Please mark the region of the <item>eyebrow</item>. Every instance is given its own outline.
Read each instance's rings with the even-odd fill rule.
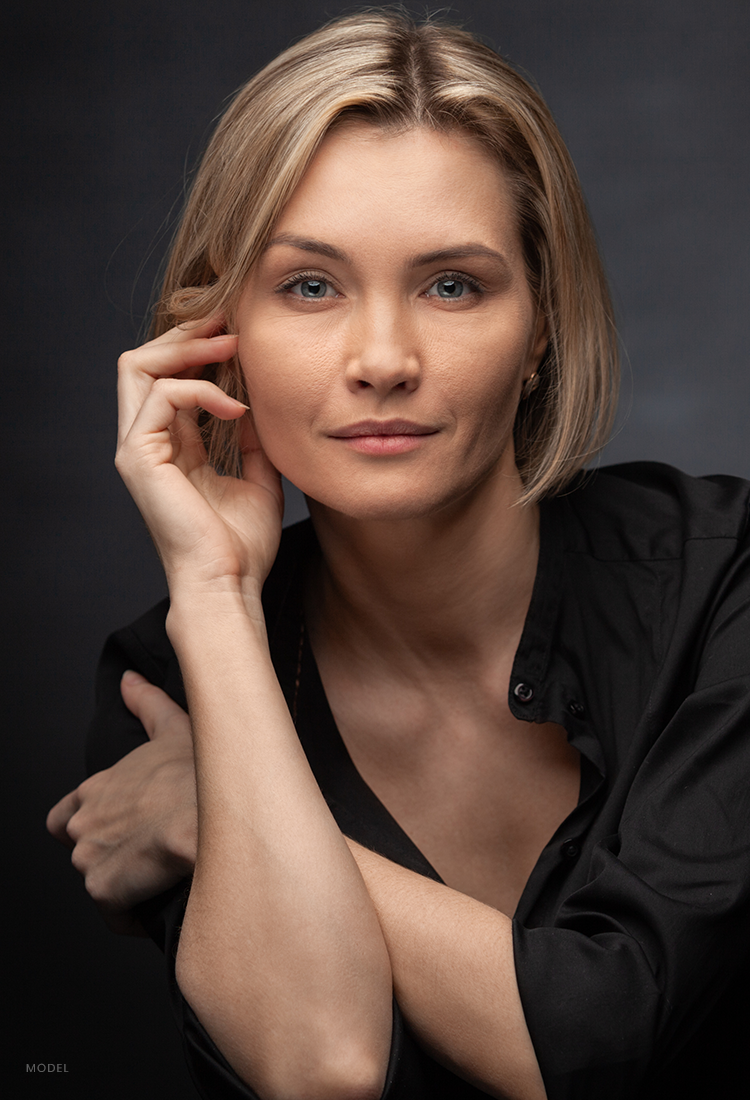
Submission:
[[[481,257],[487,257],[499,263],[505,268],[509,267],[508,259],[500,252],[479,243],[472,243],[453,246],[421,254],[412,259],[411,266],[416,267],[444,261],[462,258]]]
[[[276,245],[289,245],[303,251],[325,256],[346,263],[352,262],[346,253],[320,240],[312,238],[307,238],[290,234],[280,234],[269,241],[265,248],[264,252]]]
[[[474,257],[486,257],[497,262],[506,269],[510,266],[506,257],[501,253],[480,243],[470,242],[424,253],[412,257],[408,265],[415,268],[438,262]],[[321,240],[289,234],[280,234],[268,242],[266,250],[278,245],[289,245],[302,251],[325,256],[344,263],[351,264],[351,259],[345,252]]]

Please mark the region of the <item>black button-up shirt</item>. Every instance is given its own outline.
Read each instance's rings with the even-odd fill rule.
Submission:
[[[669,1100],[731,1095],[748,1080],[744,1051],[750,1019],[750,553],[747,483],[731,478],[692,479],[663,465],[633,464],[588,475],[566,495],[542,503],[539,570],[509,686],[509,707],[519,720],[560,723],[582,758],[579,804],[550,839],[529,879],[514,917],[515,962],[523,1006],[550,1100]],[[338,824],[346,834],[404,866],[437,879],[437,874],[357,773],[335,726],[309,647],[300,650],[302,592],[305,567],[318,548],[308,521],[286,531],[264,594],[272,657],[312,769]],[[89,738],[89,770],[107,767],[145,737],[120,700],[119,677],[127,666],[138,670],[185,705],[178,666],[164,630],[166,602],[108,641],[100,666],[96,714]],[[166,951],[173,995],[195,1078],[206,1097],[250,1097],[254,1094],[236,1077],[179,994],[174,978],[174,955],[187,891],[184,886],[142,907],[144,919]],[[417,1046],[395,1004],[394,1042],[384,1096],[391,1100],[478,1097],[483,1094],[434,1062]]]

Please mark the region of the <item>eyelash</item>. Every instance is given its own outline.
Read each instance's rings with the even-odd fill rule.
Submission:
[[[325,276],[318,272],[310,271],[303,271],[295,274],[278,287],[278,292],[280,293],[293,288],[295,286],[306,281],[316,281],[325,282],[333,287],[333,283],[330,277]]]
[[[430,289],[438,283],[454,281],[463,283],[473,293],[481,295],[485,289],[479,281],[460,272],[454,271],[446,271],[436,275],[426,289]],[[332,280],[319,272],[309,271],[303,271],[295,274],[277,288],[277,293],[283,293],[308,280],[325,282],[334,287]]]
[[[427,289],[430,289],[438,283],[454,281],[463,283],[471,292],[482,295],[485,289],[479,281],[463,273],[456,271],[445,271],[434,277],[430,285]]]

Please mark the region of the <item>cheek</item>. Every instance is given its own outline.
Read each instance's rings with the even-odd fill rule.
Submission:
[[[238,348],[239,360],[245,380],[256,427],[264,447],[275,439],[288,437],[290,433],[310,424],[314,419],[325,392],[325,381],[319,357],[295,345],[286,329],[284,333],[274,332],[260,336],[256,334],[241,335]]]
[[[495,431],[499,423],[514,419],[521,384],[528,358],[528,342],[524,335],[500,331],[490,338],[483,332],[480,339],[468,340],[447,365],[449,369],[449,382],[455,398],[457,412],[462,413],[475,423],[479,421],[495,425]]]

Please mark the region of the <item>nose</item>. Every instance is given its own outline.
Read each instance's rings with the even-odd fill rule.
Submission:
[[[380,398],[395,392],[411,393],[419,387],[421,372],[420,360],[408,319],[400,309],[373,303],[371,308],[361,310],[352,323],[351,341],[346,370],[346,384],[353,393],[371,387]]]

